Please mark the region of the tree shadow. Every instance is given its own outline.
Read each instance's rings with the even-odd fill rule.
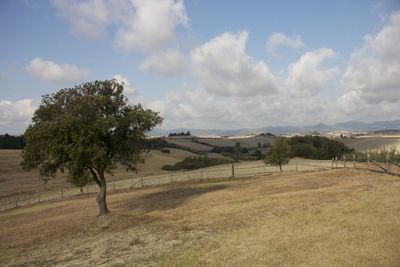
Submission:
[[[123,208],[131,210],[140,209],[147,212],[158,210],[164,210],[173,209],[178,207],[184,204],[188,201],[206,193],[224,189],[228,187],[225,185],[211,185],[213,186],[199,187],[185,187],[173,188],[158,192],[148,194],[132,199],[122,206]]]

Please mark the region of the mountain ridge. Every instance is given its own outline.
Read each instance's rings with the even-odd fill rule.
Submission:
[[[243,135],[263,133],[282,134],[291,134],[295,133],[304,134],[316,132],[323,133],[337,131],[353,131],[361,132],[391,129],[400,130],[400,120],[392,120],[390,121],[375,121],[370,123],[358,121],[352,121],[342,122],[330,125],[322,123],[306,126],[274,126],[257,128],[225,129],[207,129],[185,128],[175,128],[167,130],[159,128],[154,129],[151,133],[152,136],[168,136],[169,133],[182,132],[186,132],[190,131],[192,135],[199,136],[228,136]]]

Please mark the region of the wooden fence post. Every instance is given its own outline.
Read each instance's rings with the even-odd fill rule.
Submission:
[[[236,177],[235,176],[234,167],[234,163],[232,163],[232,178]]]
[[[61,199],[63,199],[64,191],[63,193],[63,188],[60,189]]]
[[[141,185],[142,189],[144,185],[143,182],[143,176],[141,176]]]
[[[296,162],[296,172],[298,172],[298,164]]]
[[[344,164],[344,168],[346,168],[346,156],[344,153],[343,158]]]
[[[334,167],[334,157],[332,158],[331,169],[335,168]]]
[[[357,155],[353,154],[353,164],[355,170],[356,168],[356,156]]]
[[[370,164],[370,153],[368,149],[367,156],[367,162],[369,166]]]
[[[389,171],[390,164],[389,166],[389,160],[390,158],[389,153],[386,153],[386,166]]]
[[[335,164],[336,170],[338,166],[337,167],[338,164],[338,160],[336,155],[335,160]]]
[[[204,170],[200,169],[200,180],[204,179],[203,178],[203,171]]]

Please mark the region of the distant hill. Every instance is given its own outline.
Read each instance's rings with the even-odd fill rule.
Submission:
[[[195,136],[233,136],[257,133],[264,133],[269,132],[275,134],[286,134],[297,133],[304,134],[316,132],[322,133],[336,131],[376,131],[390,129],[400,129],[400,120],[394,120],[392,121],[379,121],[368,123],[357,121],[351,121],[334,124],[333,125],[319,124],[308,126],[280,126],[257,128],[238,129],[234,130],[214,129],[197,129],[181,128],[165,130],[159,128],[155,129],[151,132],[151,135],[156,136],[168,136],[169,133],[174,132],[185,132],[190,131]]]

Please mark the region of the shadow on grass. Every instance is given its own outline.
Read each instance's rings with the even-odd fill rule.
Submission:
[[[146,212],[157,210],[162,210],[173,209],[178,207],[184,204],[188,201],[203,194],[227,188],[227,185],[211,185],[213,186],[199,187],[187,187],[173,188],[165,190],[158,192],[147,194],[143,196],[136,198],[132,199],[127,203],[123,205],[123,207],[130,210],[141,209]]]

